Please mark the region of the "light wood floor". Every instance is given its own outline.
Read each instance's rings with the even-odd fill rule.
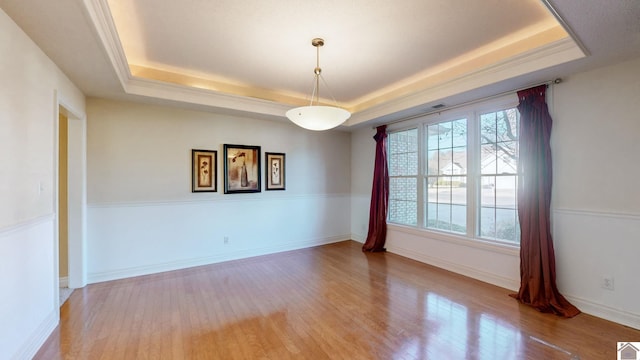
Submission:
[[[61,323],[36,355],[37,359],[369,359],[616,359],[616,341],[640,341],[640,331],[583,314],[569,320],[541,313],[518,303],[508,295],[510,291],[470,279],[389,253],[362,254],[359,243],[349,241],[325,246],[141,277],[90,285],[74,292],[61,309]]]

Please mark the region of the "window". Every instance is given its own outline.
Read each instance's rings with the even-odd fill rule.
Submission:
[[[417,190],[418,162],[418,129],[410,129],[391,133],[388,138],[389,174],[390,180],[389,213],[388,217],[391,222],[407,225],[417,225]]]
[[[519,243],[519,227],[516,202],[517,178],[518,138],[519,112],[515,109],[507,109],[502,111],[480,114],[480,169],[480,222],[480,237]]]
[[[518,157],[518,139],[519,113],[515,107],[497,105],[487,111],[478,111],[471,109],[448,118],[437,115],[424,117],[415,128],[390,131],[388,145],[390,177],[389,222],[457,234],[469,237],[509,243],[519,244],[520,233],[517,215]]]
[[[426,227],[448,231],[466,233],[466,207],[467,201],[466,197],[467,171],[467,119],[460,119],[454,121],[442,122],[427,126],[427,173],[425,185],[427,195],[426,218]]]

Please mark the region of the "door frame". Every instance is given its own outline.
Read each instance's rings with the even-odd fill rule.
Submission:
[[[86,114],[71,107],[57,91],[56,93],[56,109],[55,114],[56,132],[55,187],[55,206],[57,214],[59,201],[59,192],[58,188],[59,170],[58,158],[59,150],[59,117],[61,113],[66,116],[68,125],[67,134],[67,188],[68,220],[68,288],[81,288],[87,285],[86,246],[87,221],[86,172]],[[55,221],[55,271],[57,280],[56,289],[59,285],[59,273],[58,268],[59,256],[58,252],[59,242],[58,221]]]

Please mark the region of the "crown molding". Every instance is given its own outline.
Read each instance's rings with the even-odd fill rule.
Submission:
[[[127,84],[132,77],[127,60],[118,35],[108,4],[107,0],[83,0],[87,12],[110,60],[118,78],[125,91]]]
[[[376,105],[356,113],[347,121],[347,126],[354,126],[378,118],[422,105],[439,101],[444,98],[462,93],[505,80],[577,59],[583,58],[585,54],[582,50],[571,38],[567,38],[545,45],[533,50],[514,56],[499,62],[430,87],[425,88],[417,92],[396,98],[381,104]]]
[[[215,108],[233,112],[254,114],[285,119],[285,114],[293,105],[257,98],[220,92],[215,90],[207,89],[133,76],[119,38],[108,4],[108,0],[83,0],[90,18],[125,92],[129,94]],[[398,96],[355,112],[343,127],[350,127],[397,113],[495,83],[583,57],[587,54],[572,37],[568,37],[511,57],[492,65],[483,67],[422,89],[416,92]]]
[[[255,113],[263,115],[274,116],[285,118],[285,114],[292,106],[290,105],[278,103],[272,101],[224,93],[206,89],[197,88],[147,79],[133,77],[127,82],[125,91],[129,94],[180,102],[242,112]]]
[[[285,118],[285,114],[292,106],[261,99],[246,97],[214,91],[142,78],[133,76],[117,32],[108,4],[107,0],[83,0],[88,13],[125,93],[129,94],[211,107]]]

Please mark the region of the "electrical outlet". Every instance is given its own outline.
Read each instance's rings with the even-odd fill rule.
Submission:
[[[229,240],[229,237],[227,236],[226,235],[223,239],[224,244],[228,244]]]
[[[615,287],[614,286],[614,278],[612,277],[604,277],[602,281],[602,288],[604,289],[613,291]]]

